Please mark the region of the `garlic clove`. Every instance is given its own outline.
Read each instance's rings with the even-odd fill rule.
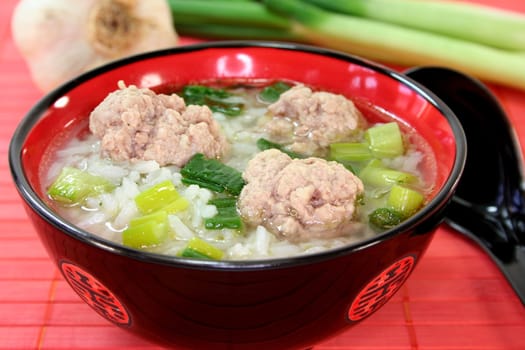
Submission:
[[[36,85],[44,91],[48,91],[86,71],[116,59],[139,53],[175,46],[178,42],[178,36],[175,30],[169,6],[165,0],[77,0],[73,2],[69,0],[21,0],[14,10],[11,24],[14,41],[29,67],[32,78]]]

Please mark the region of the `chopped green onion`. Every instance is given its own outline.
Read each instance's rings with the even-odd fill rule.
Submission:
[[[415,213],[424,203],[424,196],[419,192],[413,189],[398,185],[396,185],[391,188],[390,193],[387,199],[387,205],[394,210],[400,213],[405,218],[409,217]]]
[[[245,183],[240,172],[232,167],[226,165],[215,159],[208,159],[202,154],[198,153],[193,156],[181,170],[181,173],[183,177],[182,181],[185,183],[192,183],[197,184],[202,187],[207,188],[219,193],[226,192],[235,195],[239,195]]]
[[[160,211],[153,214],[147,215],[132,219],[127,229],[123,231],[122,236],[123,244],[133,248],[143,248],[157,245],[162,243],[168,238],[168,228],[167,213],[163,211]]]
[[[205,222],[205,228],[209,230],[230,229],[242,229],[243,225],[242,219],[238,216],[226,216],[224,217],[219,214],[219,215],[209,218],[205,219],[204,224]]]
[[[216,230],[225,228],[232,229],[242,229],[243,223],[237,211],[236,202],[236,198],[217,198],[209,201],[208,203],[216,206],[217,210],[217,214],[210,218],[206,218],[204,222],[205,224],[205,228],[211,230]]]
[[[271,85],[264,87],[262,91],[260,92],[259,96],[263,101],[271,103],[276,101],[279,99],[280,95],[291,88],[291,85],[285,83],[281,81],[278,81]]]
[[[377,159],[373,159],[360,171],[359,176],[362,181],[367,184],[372,186],[381,188],[384,187],[389,187],[396,184],[409,184],[416,183],[419,179],[415,175],[405,172],[388,168],[383,165],[381,161]]]
[[[231,207],[235,207],[237,202],[237,198],[231,197],[223,197],[221,198],[215,198],[208,201],[208,204],[216,206],[218,208]]]
[[[180,195],[175,188],[173,184],[170,180],[166,180],[143,191],[135,197],[135,202],[140,212],[144,214],[149,213],[156,211],[172,203],[178,199]]]
[[[369,160],[373,158],[372,152],[370,150],[368,143],[359,143],[336,143],[330,144],[330,153],[329,157],[334,160],[339,162],[352,161],[356,162]]]
[[[376,208],[373,212],[369,214],[369,222],[380,229],[388,229],[394,227],[403,221],[403,217],[400,213],[393,209],[389,208],[383,208]]]
[[[48,189],[47,194],[55,201],[65,204],[78,204],[88,197],[93,196],[112,191],[116,186],[103,177],[94,175],[76,168],[65,166],[57,178]]]
[[[381,124],[374,126],[366,130],[365,135],[369,145],[370,152],[375,156],[379,158],[396,157],[402,155],[404,152],[404,148],[403,139],[400,128],[396,122],[388,122],[390,123]]]
[[[194,238],[190,239],[185,249],[179,254],[183,257],[201,258],[215,260],[220,260],[223,256],[223,251],[207,242],[197,237],[192,237]]]
[[[219,89],[200,85],[186,85],[181,92],[181,97],[185,100],[186,104],[201,105],[207,105],[212,111],[222,113],[228,116],[237,116],[241,114],[244,107],[244,103],[232,102],[226,100],[232,96],[232,94],[223,89]]]
[[[291,151],[287,150],[284,146],[277,143],[275,143],[263,138],[259,138],[256,143],[258,149],[262,151],[270,149],[276,149],[286,154],[291,158],[304,158],[304,156],[298,153]]]

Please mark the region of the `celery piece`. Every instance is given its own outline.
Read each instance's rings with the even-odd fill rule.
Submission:
[[[374,126],[366,130],[365,135],[369,145],[370,152],[375,156],[379,158],[391,158],[402,155],[404,152],[403,138],[399,126],[396,122],[388,122],[390,123],[381,124]]]
[[[387,199],[387,206],[398,212],[405,218],[409,217],[415,213],[422,206],[424,202],[424,196],[419,191],[402,186],[398,185],[394,185],[391,189],[389,195]]]
[[[134,248],[144,248],[157,245],[163,243],[168,236],[168,231],[167,214],[164,212],[160,212],[150,216],[150,215],[137,218],[131,221],[127,229],[122,232],[122,240],[124,245]]]
[[[383,208],[376,208],[373,212],[369,214],[369,222],[374,226],[380,229],[388,229],[393,227],[397,225],[403,221],[403,217],[400,213],[395,210],[390,208],[386,208],[382,207]]]
[[[382,165],[381,161],[377,159],[373,159],[359,172],[359,177],[365,184],[377,187],[389,187],[395,184],[409,184],[416,183],[418,180],[417,176],[406,172],[388,168]]]
[[[166,180],[151,187],[145,190],[138,194],[135,198],[135,202],[140,212],[144,214],[151,213],[160,209],[176,200],[180,197],[173,184],[170,180]]]
[[[329,158],[339,162],[350,161],[365,161],[369,160],[373,158],[372,153],[370,150],[368,143],[359,143],[336,143],[330,144],[330,151]]]
[[[196,257],[187,255],[192,255],[196,253],[202,258],[206,258],[214,260],[220,260],[223,256],[223,251],[216,247],[201,239],[197,237],[192,237],[194,238],[190,239],[187,245],[180,255],[188,257]]]
[[[277,101],[282,93],[283,93],[291,88],[291,85],[285,83],[281,81],[279,81],[263,88],[259,95],[260,99],[263,101],[271,103]]]
[[[48,189],[47,194],[54,200],[60,203],[67,204],[77,204],[83,201],[87,197],[92,196],[111,191],[116,187],[104,177],[93,175],[77,168],[65,166],[57,178]]]
[[[226,165],[215,159],[208,159],[202,154],[198,153],[193,156],[181,170],[181,173],[183,177],[182,181],[185,183],[195,183],[202,187],[208,188],[218,193],[225,192],[235,195],[239,195],[245,183],[240,172],[232,167]]]
[[[277,143],[275,143],[263,138],[259,138],[256,143],[258,149],[262,151],[270,149],[276,149],[286,154],[291,158],[304,158],[304,156],[295,152],[287,150],[284,146]]]
[[[207,105],[212,111],[222,113],[227,116],[231,117],[240,115],[243,111],[244,105],[243,103],[231,102],[227,100],[232,94],[223,89],[219,89],[201,85],[186,85],[183,89],[180,95],[185,100],[186,104],[201,105]]]

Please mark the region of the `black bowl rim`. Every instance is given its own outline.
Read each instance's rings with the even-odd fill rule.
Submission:
[[[452,111],[440,98],[423,86],[405,75],[371,60],[334,50],[310,45],[284,42],[240,40],[216,41],[192,44],[140,54],[117,60],[87,72],[63,84],[47,94],[36,103],[21,120],[12,137],[9,147],[9,164],[14,183],[20,195],[29,207],[47,222],[67,235],[84,243],[112,253],[145,262],[194,269],[245,270],[271,269],[290,267],[295,265],[312,264],[329,259],[333,259],[380,243],[415,227],[438,212],[451,199],[460,179],[466,161],[466,137],[459,121]],[[414,91],[441,112],[448,121],[456,139],[456,153],[453,167],[441,190],[426,206],[415,215],[395,228],[368,239],[344,246],[316,253],[288,257],[251,260],[232,260],[212,261],[197,259],[191,259],[145,252],[129,248],[78,228],[55,214],[36,193],[28,182],[21,164],[21,151],[26,138],[31,130],[46,110],[59,98],[70,90],[100,74],[125,65],[146,59],[210,49],[239,49],[251,47],[278,49],[285,51],[300,51],[312,54],[326,56],[360,65],[396,80]]]

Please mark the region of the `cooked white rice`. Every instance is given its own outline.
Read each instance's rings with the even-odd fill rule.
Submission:
[[[215,206],[206,203],[214,196],[210,190],[193,185],[187,186],[181,183],[180,169],[173,166],[161,167],[154,161],[117,162],[101,158],[99,151],[99,142],[93,135],[83,139],[74,139],[56,154],[56,161],[48,172],[45,184],[50,186],[64,166],[74,166],[109,180],[117,186],[113,192],[86,199],[83,207],[60,208],[61,214],[81,228],[115,242],[122,243],[122,234],[131,219],[140,215],[134,201],[135,196],[145,189],[169,179],[181,195],[191,204],[187,210],[168,216],[169,224],[173,232],[171,239],[161,246],[145,248],[144,250],[169,255],[178,255],[192,237],[197,236],[224,251],[224,259],[234,260],[247,259],[260,259],[313,253],[359,241],[372,234],[371,230],[334,239],[318,239],[302,243],[292,243],[285,240],[280,240],[262,226],[258,226],[250,231],[241,233],[231,229],[209,230],[204,228],[204,219],[214,216],[217,212]],[[226,136],[232,145],[231,156],[228,160],[227,164],[242,171],[251,157],[258,151],[256,141],[263,136],[256,121],[264,115],[266,108],[253,108],[240,116],[232,119],[218,113],[214,113],[215,118],[222,126]],[[422,155],[418,152],[413,152],[408,156],[393,160],[396,166],[413,172],[421,160]]]

